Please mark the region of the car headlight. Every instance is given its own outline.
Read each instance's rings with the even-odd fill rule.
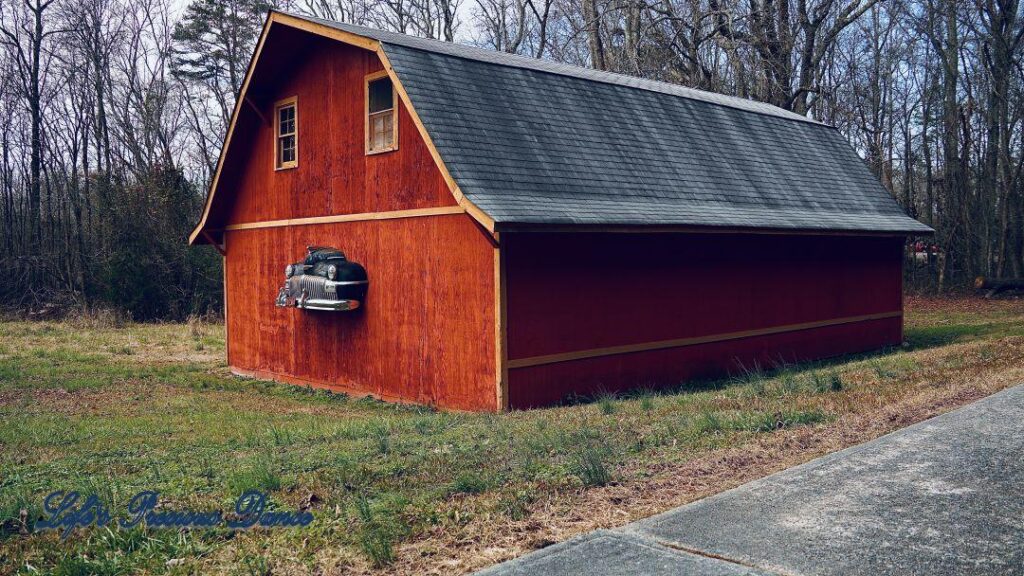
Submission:
[[[289,278],[293,276],[295,271],[295,266],[292,264],[290,264],[286,266],[285,270],[285,274],[286,278]]]
[[[337,267],[334,265],[330,265],[327,269],[327,275],[328,279],[333,281],[336,277],[337,273]]]

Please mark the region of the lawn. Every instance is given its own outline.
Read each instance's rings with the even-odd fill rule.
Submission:
[[[223,327],[216,324],[125,324],[93,317],[66,322],[2,322],[0,332],[0,574],[48,572],[59,574],[194,573],[275,574],[450,574],[471,571],[592,529],[615,526],[676,506],[947,411],[1024,380],[1024,301],[910,298],[904,347],[820,363],[781,367],[770,373],[752,367],[733,378],[684,385],[669,393],[649,392],[555,408],[497,415],[441,412],[232,377],[224,365]],[[239,494],[248,489],[265,490],[278,510],[309,509],[315,518],[307,528],[161,530],[79,529],[63,541],[55,532],[31,533],[46,494],[59,489],[95,493],[115,512],[140,490],[158,490],[164,510],[230,510]]]

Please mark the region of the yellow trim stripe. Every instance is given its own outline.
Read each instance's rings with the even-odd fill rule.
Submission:
[[[346,214],[327,216],[277,220],[260,222],[242,223],[225,226],[222,230],[241,230],[319,224],[360,221],[381,220],[432,216],[458,214],[466,213],[465,209],[460,206],[446,206],[441,207],[365,213]]]
[[[746,331],[726,333],[705,336],[684,338],[602,348],[508,360],[506,366],[509,370],[607,356],[698,345],[761,336],[855,323],[874,320],[901,317],[902,311],[894,311],[820,321],[786,325]]]

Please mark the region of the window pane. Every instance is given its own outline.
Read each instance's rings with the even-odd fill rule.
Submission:
[[[382,127],[384,147],[393,147],[393,114],[386,114],[383,118],[384,122],[382,123]]]
[[[275,168],[293,167],[297,162],[297,108],[294,102],[279,106],[275,112],[277,124],[276,128],[275,155]]]
[[[279,135],[291,134],[295,132],[295,105],[290,105],[279,109],[278,113],[279,117]]]
[[[380,136],[382,120],[382,115],[375,115],[370,117],[369,122],[370,122],[369,129],[369,146],[371,151],[377,150],[381,148]]]
[[[278,165],[294,162],[296,158],[295,135],[278,138]]]
[[[385,77],[369,83],[369,111],[371,114],[393,108],[393,92],[391,80]]]
[[[295,136],[289,136],[285,138],[284,147],[283,145],[285,160],[287,162],[291,162],[295,160]]]
[[[394,110],[375,113],[369,117],[368,136],[368,142],[369,150],[374,151],[392,148],[394,147]]]

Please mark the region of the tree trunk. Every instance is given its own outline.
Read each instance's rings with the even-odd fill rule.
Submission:
[[[597,0],[583,0],[583,8],[584,24],[586,28],[587,35],[592,67],[599,70],[608,70],[607,61],[602,38],[601,37],[601,17],[597,3]]]

